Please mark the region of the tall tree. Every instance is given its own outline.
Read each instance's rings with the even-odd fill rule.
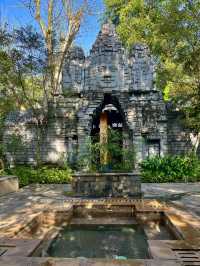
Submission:
[[[46,82],[45,86],[47,99],[56,95],[60,93],[60,84],[62,76],[62,70],[65,58],[78,34],[84,17],[88,10],[88,5],[87,0],[71,1],[73,0],[24,0],[23,2],[33,15],[38,24],[40,28],[44,38],[47,55],[47,69]]]
[[[31,109],[36,124],[37,154],[40,155],[41,141],[44,131],[47,112],[48,102],[60,93],[62,74],[62,70],[65,58],[77,36],[80,30],[81,25],[86,14],[89,10],[87,0],[19,0],[29,9],[39,26],[41,33],[29,26],[25,26],[21,28],[12,30],[9,33],[6,28],[0,26],[0,114],[0,118],[4,119],[9,111],[23,109]],[[37,163],[41,163],[38,155]],[[0,140],[2,136],[0,132]]]
[[[185,123],[191,130],[191,141],[193,145],[194,152],[196,152],[200,142],[200,29],[200,0],[156,0],[152,1],[142,0],[105,0],[108,15],[117,25],[117,30],[122,40],[127,47],[131,48],[133,44],[139,42],[147,44],[150,48],[158,65],[157,72],[157,86],[164,91],[167,100],[173,100],[176,105],[185,115]]]
[[[46,61],[46,56],[44,48],[44,42],[42,36],[35,31],[31,26],[27,26],[14,30],[8,31],[6,27],[0,28],[0,143],[1,143],[3,135],[4,122],[7,115],[11,111],[31,109],[32,114],[36,124],[36,129],[37,147],[39,151],[42,127],[44,120],[44,116],[39,115],[41,112],[41,108],[43,104],[43,94],[44,96],[43,81],[44,72]],[[0,146],[0,162],[3,166],[2,160],[5,154],[5,146],[2,142]]]
[[[6,113],[12,110],[26,108],[32,108],[33,111],[37,108],[41,107],[41,101],[43,93],[43,69],[45,66],[45,55],[44,44],[42,36],[37,33],[31,26],[27,26],[9,32],[4,28],[0,29],[0,57],[1,61],[0,68],[0,85],[1,99],[0,97],[1,106],[0,111]]]

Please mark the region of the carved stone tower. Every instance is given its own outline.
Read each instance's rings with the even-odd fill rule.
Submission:
[[[124,145],[134,144],[136,155],[137,163],[149,155],[164,155],[167,151],[167,125],[165,105],[163,101],[161,93],[155,88],[154,83],[155,74],[154,69],[154,63],[147,47],[138,44],[129,52],[124,48],[119,40],[114,27],[112,24],[107,23],[103,25],[91,50],[89,56],[85,58],[83,50],[78,47],[74,47],[66,61],[63,73],[63,101],[68,102],[69,100],[73,106],[73,100],[77,99],[76,123],[74,124],[73,133],[74,144],[77,148],[77,152],[81,152],[81,149],[84,145],[87,136],[100,132],[100,117],[102,112],[109,109],[108,125],[113,128],[119,127],[123,133],[123,141]]]

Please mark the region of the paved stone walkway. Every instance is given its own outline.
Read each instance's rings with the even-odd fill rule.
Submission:
[[[19,220],[25,223],[34,216],[33,209],[35,213],[37,213],[47,207],[52,206],[53,209],[54,204],[62,208],[66,203],[66,199],[70,199],[70,196],[65,196],[70,194],[71,190],[71,185],[32,185],[19,190],[18,192],[11,193],[0,197],[0,232],[6,228],[12,228]],[[184,184],[177,183],[175,184],[142,184],[142,189],[144,198],[153,198],[171,201],[176,204],[184,207],[189,211],[193,213],[196,217],[200,216],[200,183]],[[138,265],[156,265],[162,266],[167,265],[183,265],[176,261],[149,261],[147,262],[143,261],[136,262],[126,261],[126,264],[114,261],[112,263],[103,261],[84,261],[71,260],[70,262],[66,259],[60,259],[54,264],[44,263],[44,265],[96,265],[100,266],[107,265],[130,265],[134,266]],[[41,265],[41,260],[37,262],[37,258],[21,258],[18,263],[17,258],[1,257],[0,260],[0,266],[9,265],[17,266],[26,265]]]
[[[163,200],[171,201],[176,204],[182,206],[186,208],[190,211],[200,216],[200,182],[196,183],[174,183],[152,184],[142,184],[142,189],[145,198],[159,198]]]
[[[32,185],[21,189],[17,192],[11,193],[0,197],[0,220],[1,220],[15,213],[20,214],[20,211],[25,210],[29,211],[33,206],[36,211],[42,209],[47,205],[56,203],[63,204],[67,197],[63,194],[71,191],[71,185]],[[167,183],[163,184],[142,184],[142,189],[144,198],[153,198],[171,201],[179,205],[183,205],[184,206],[198,215],[200,215],[200,183],[191,183],[187,184],[183,183],[170,184]]]

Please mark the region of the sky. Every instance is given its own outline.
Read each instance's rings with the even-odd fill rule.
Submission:
[[[96,4],[96,6],[94,10],[93,11],[93,15],[87,18],[87,20],[85,21],[80,34],[76,42],[79,45],[85,50],[86,54],[88,54],[91,47],[94,42],[99,31],[100,30],[101,20],[103,13],[104,9],[103,0],[89,0],[91,5]],[[30,14],[29,11],[24,8],[20,2],[20,0],[0,0],[0,23],[8,22],[8,24],[17,27],[22,25],[29,24],[34,25],[32,26],[37,27],[34,20]]]

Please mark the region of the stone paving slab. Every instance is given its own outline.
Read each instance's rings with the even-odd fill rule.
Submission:
[[[18,191],[19,187],[18,177],[14,176],[3,176],[1,177],[0,178],[0,195],[8,194],[9,193]]]
[[[200,215],[200,192],[199,194],[187,195],[183,197],[179,200],[176,200],[173,202],[180,206],[184,206],[190,211],[198,215],[199,217]]]
[[[190,192],[195,194],[196,193],[200,193],[200,182],[196,182],[194,183],[142,183],[142,192],[143,192],[145,197],[156,196],[161,196],[174,195],[184,193],[188,193]]]
[[[176,260],[116,260],[94,259],[63,259],[41,258],[34,258],[12,257],[0,257],[0,266],[8,266],[6,265],[13,266],[179,266],[184,265]]]
[[[184,239],[195,239],[199,238],[200,240],[200,220],[198,219],[194,219],[197,217],[195,217],[189,213],[185,212],[182,212],[182,213],[178,210],[176,209],[175,208],[173,213],[168,212],[164,214],[166,216],[172,225],[173,223],[176,227],[176,231],[179,231],[180,237]]]
[[[150,251],[153,258],[155,259],[178,260],[186,264],[183,265],[200,265],[200,241],[195,241],[179,240],[175,241],[165,240],[158,240],[160,241],[154,240],[148,240],[149,246]]]
[[[145,198],[160,198],[164,200],[165,199],[168,201],[172,201],[172,202],[177,204],[177,206],[183,207],[194,214],[200,216],[200,182],[196,182],[196,183],[162,183],[157,184],[153,183],[143,183],[142,186],[142,191]]]
[[[170,183],[156,184],[148,183],[150,184],[144,183],[142,185],[142,191],[144,195],[145,198],[160,198],[164,200],[171,201],[175,203],[180,206],[184,206],[186,208],[190,211],[200,216],[200,182],[195,182],[197,183]]]
[[[26,240],[22,239],[7,239],[3,238],[5,239],[0,239],[0,247],[5,249],[7,251],[2,255],[5,256],[16,256],[27,257],[32,255],[32,253],[37,246],[41,243],[41,240],[31,239]]]

